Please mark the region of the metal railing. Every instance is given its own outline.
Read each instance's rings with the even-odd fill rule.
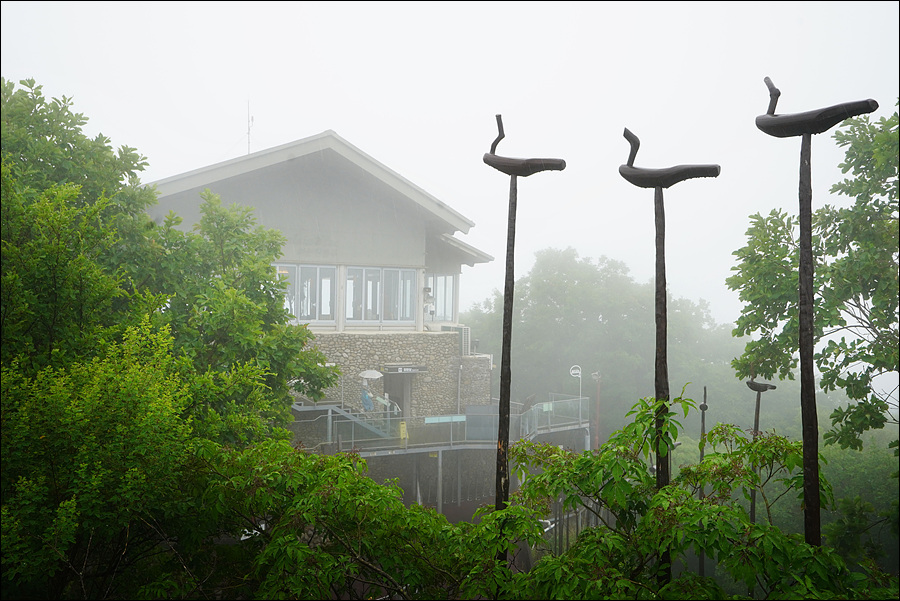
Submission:
[[[410,417],[403,417],[387,411],[351,412],[336,406],[303,407],[297,409],[328,411],[310,420],[297,420],[295,430],[310,434],[304,444],[310,450],[328,453],[358,451],[365,454],[381,451],[482,446],[486,448],[496,445],[499,419],[496,405],[483,406],[467,406],[465,414],[456,414]],[[510,443],[523,439],[530,439],[539,434],[586,427],[590,416],[590,399],[586,397],[561,398],[557,396],[555,400],[535,404],[523,413],[510,415]]]

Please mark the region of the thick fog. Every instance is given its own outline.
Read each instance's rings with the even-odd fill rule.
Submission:
[[[617,171],[629,156],[626,127],[642,140],[636,166],[657,168],[706,162],[722,166],[718,178],[685,181],[666,190],[668,288],[677,296],[707,300],[718,323],[734,321],[741,309],[736,295],[724,286],[751,215],[778,208],[797,212],[798,138],[775,139],[758,131],[753,120],[768,108],[767,75],[782,91],[778,112],[797,112],[870,97],[880,103],[873,120],[893,113],[898,95],[898,3],[892,2],[822,3],[589,2],[525,3],[223,3],[212,12],[207,3],[2,3],[2,76],[12,81],[33,77],[48,96],[68,96],[89,119],[87,132],[109,135],[113,144],[136,147],[150,162],[142,178],[145,183],[331,130],[476,223],[463,240],[496,258],[492,263],[464,268],[460,291],[462,308],[485,299],[503,284],[509,178],[481,162],[497,134],[495,115],[502,114],[507,135],[496,151],[504,156],[563,158],[567,169],[519,179],[515,275],[527,273],[538,249],[574,247],[583,258],[605,256],[625,262],[638,282],[653,278],[653,193],[628,184]],[[841,202],[827,191],[842,177],[838,165],[844,156],[827,133],[812,138],[813,206]]]

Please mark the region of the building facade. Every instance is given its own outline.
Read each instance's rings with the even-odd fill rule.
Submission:
[[[462,265],[474,266],[494,259],[456,237],[467,233],[474,224],[456,211],[329,130],[311,137],[157,181],[158,203],[148,211],[160,224],[171,210],[182,218],[186,229],[200,220],[201,192],[207,189],[219,195],[226,206],[235,203],[253,208],[259,226],[280,230],[286,239],[282,255],[273,266],[286,282],[285,306],[299,324],[306,324],[315,335],[315,344],[342,373],[339,385],[329,390],[325,402],[365,412],[361,395],[364,388],[391,401],[396,412],[404,417],[460,413],[469,405],[490,404],[492,357],[472,353],[467,327],[459,322],[459,290]],[[361,373],[374,370],[381,376],[362,378]]]

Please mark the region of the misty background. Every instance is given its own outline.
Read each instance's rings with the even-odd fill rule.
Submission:
[[[502,114],[506,136],[496,150],[502,156],[564,158],[566,170],[519,178],[515,277],[527,274],[541,248],[574,248],[581,257],[622,260],[639,283],[654,278],[653,192],[627,183],[617,172],[630,150],[622,134],[626,126],[642,141],[635,165],[653,168],[695,163],[720,164],[719,178],[688,180],[665,191],[668,287],[673,296],[708,301],[715,321],[729,324],[741,312],[737,295],[724,287],[752,214],[778,208],[798,212],[799,139],[775,139],[758,131],[753,120],[768,107],[767,75],[782,90],[778,113],[797,112],[870,97],[880,102],[873,120],[893,113],[898,95],[898,2],[561,2],[551,3],[463,2],[128,2],[2,2],[2,73],[10,82],[33,77],[48,97],[68,96],[89,119],[85,133],[107,135],[115,146],[134,146],[150,163],[141,180],[149,182],[331,130],[476,223],[464,240],[496,258],[492,263],[463,269],[460,296],[463,311],[503,288],[509,178],[481,162],[497,134],[495,115]],[[843,177],[838,166],[844,155],[827,133],[812,138],[813,206],[846,202],[827,193]]]
[[[665,191],[670,380],[673,397],[690,381],[686,394],[699,403],[709,391],[708,426],[727,421],[746,429],[753,423],[753,394],[728,364],[747,341],[731,337],[731,323],[742,309],[736,294],[724,286],[752,215],[778,209],[797,213],[800,140],[767,137],[754,125],[769,103],[766,75],[782,90],[778,113],[798,112],[869,97],[879,102],[872,122],[894,113],[899,92],[898,2],[561,2],[551,3],[467,2],[129,2],[2,2],[0,72],[11,82],[33,77],[48,97],[68,96],[89,120],[84,133],[109,135],[113,146],[134,146],[150,163],[141,180],[151,182],[331,130],[476,223],[461,239],[496,258],[492,263],[463,269],[460,293],[462,320],[480,340],[479,352],[499,354],[499,312],[483,310],[483,300],[496,300],[504,280],[509,178],[481,161],[497,134],[496,115],[502,114],[506,136],[496,150],[502,156],[564,158],[567,169],[519,179],[515,272],[518,309],[530,317],[514,330],[513,399],[522,406],[556,392],[597,397],[604,411],[603,436],[621,425],[632,402],[653,392],[654,192],[628,184],[617,172],[630,152],[622,131],[627,127],[642,140],[635,166],[653,168],[713,162],[723,169],[717,178],[688,180]],[[896,482],[886,476],[897,465],[886,444],[897,432],[868,432],[864,454],[822,447],[830,466],[823,469],[841,491],[875,491],[879,508],[896,499]],[[763,396],[761,429],[800,439],[799,382],[786,380]],[[812,141],[813,208],[850,202],[827,192],[843,175],[838,166],[845,154],[831,139],[834,129]],[[698,460],[699,415],[688,415],[676,464]],[[829,428],[828,411],[847,402],[845,395],[817,393],[820,429]],[[585,311],[572,329],[552,328],[557,311]],[[582,365],[582,380],[568,375],[574,363]],[[887,563],[897,566],[896,538]]]

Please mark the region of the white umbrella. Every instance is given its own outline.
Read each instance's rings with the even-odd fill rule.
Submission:
[[[383,375],[382,373],[376,370],[365,370],[359,374],[359,377],[366,379],[377,379],[382,377]]]

